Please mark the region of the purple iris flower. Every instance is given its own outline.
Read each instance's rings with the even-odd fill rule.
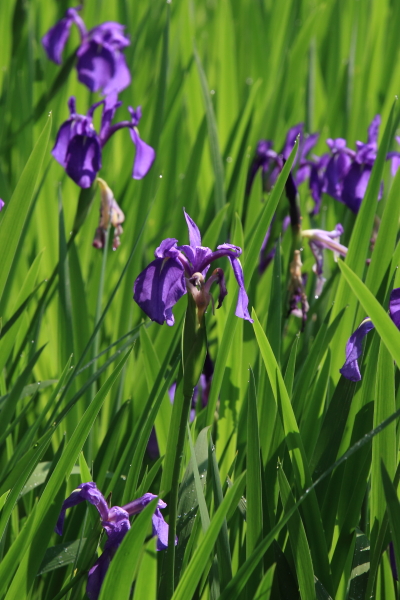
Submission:
[[[150,318],[160,324],[166,323],[171,326],[175,323],[172,308],[176,303],[187,291],[191,293],[197,305],[199,317],[203,315],[212,297],[210,293],[211,286],[214,282],[219,284],[220,289],[218,309],[227,293],[223,269],[216,268],[206,282],[205,277],[212,262],[224,256],[228,257],[239,285],[239,295],[235,315],[252,322],[248,309],[248,298],[244,285],[244,280],[242,268],[239,258],[242,252],[241,248],[228,243],[220,245],[213,253],[210,248],[201,246],[201,236],[198,227],[188,214],[184,211],[189,233],[189,245],[177,246],[178,240],[171,238],[162,241],[161,245],[155,250],[155,259],[137,278],[134,285],[134,300]]]
[[[89,571],[86,592],[90,600],[94,600],[98,598],[103,581],[110,563],[124,537],[130,528],[129,516],[140,513],[156,496],[150,493],[145,494],[136,500],[122,507],[116,506],[109,508],[105,499],[94,482],[82,483],[64,502],[55,529],[57,534],[62,535],[66,510],[82,502],[86,501],[95,506],[101,517],[102,525],[108,537],[102,554]],[[166,507],[166,503],[159,499],[154,513],[152,517],[153,536],[157,536],[157,550],[165,550],[168,545],[168,526],[159,510]],[[176,537],[175,544],[179,541]]]
[[[141,110],[139,106],[136,110],[128,107],[133,119],[120,122],[113,125],[111,123],[116,111],[122,103],[116,99],[118,94],[114,93],[109,95],[103,100],[92,105],[86,115],[81,115],[76,112],[76,103],[74,97],[70,97],[68,103],[70,116],[60,127],[52,153],[54,157],[65,169],[68,175],[82,188],[87,188],[91,186],[97,174],[101,168],[101,149],[118,129],[127,128],[131,131],[131,138],[136,147],[132,178],[139,179],[144,177],[152,166],[155,156],[155,151],[140,138],[137,126],[141,117]],[[103,105],[101,125],[99,135],[93,125],[93,115],[96,108]]]
[[[366,334],[375,327],[370,318],[366,318],[350,337],[346,345],[346,359],[344,364],[340,371],[343,376],[351,381],[356,382],[361,380],[361,374],[359,369],[358,360],[362,354],[362,341]],[[400,288],[395,288],[391,293],[389,303],[389,314],[392,320],[398,329],[400,329]]]
[[[43,36],[42,43],[49,59],[57,64],[61,63],[63,51],[67,42],[73,24],[77,25],[81,39],[81,44],[77,52],[78,59],[77,68],[79,81],[86,85],[92,92],[101,91],[106,95],[113,92],[119,92],[126,88],[131,83],[131,76],[122,52],[130,43],[129,39],[124,35],[124,26],[116,22],[106,22],[92,29],[87,31],[84,23],[78,13],[81,7],[67,9],[64,17]]]
[[[277,178],[292,150],[297,136],[300,135],[299,147],[293,165],[293,180],[297,194],[297,187],[305,180],[310,177],[315,161],[307,158],[308,155],[317,142],[319,137],[317,132],[306,137],[304,134],[304,124],[300,123],[289,129],[285,141],[282,151],[279,153],[273,150],[273,142],[269,140],[260,140],[257,145],[255,157],[249,171],[246,188],[246,194],[249,194],[255,177],[259,169],[262,169],[263,187],[268,192],[276,182]]]
[[[324,182],[322,191],[348,206],[357,215],[365,194],[374,163],[377,155],[378,147],[377,143],[380,124],[381,120],[380,115],[376,115],[368,128],[368,139],[367,143],[356,141],[356,151],[349,149],[345,139],[341,138],[327,140],[327,144],[331,152],[331,156],[326,165],[324,177]],[[382,196],[382,189],[378,198]]]

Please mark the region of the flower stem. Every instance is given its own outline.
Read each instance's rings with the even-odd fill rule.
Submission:
[[[108,227],[106,231],[103,252],[101,269],[99,283],[97,300],[94,327],[96,326],[100,319],[102,312],[102,300],[103,296],[107,259],[109,237],[110,231],[110,227]],[[93,450],[93,427],[89,434],[87,446],[87,461],[90,466],[92,460]],[[100,331],[98,331],[93,341],[92,357],[93,359],[99,354],[100,336]],[[91,387],[90,392],[90,403],[91,403],[96,394],[97,388],[96,382],[94,382]],[[94,360],[91,367],[91,375],[94,375],[97,369],[97,360]]]

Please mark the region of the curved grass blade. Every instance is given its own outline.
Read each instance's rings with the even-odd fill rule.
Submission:
[[[379,335],[396,363],[400,366],[400,333],[388,315],[371,292],[351,268],[343,261],[339,259],[338,263],[341,271],[345,279],[368,316],[370,317]]]

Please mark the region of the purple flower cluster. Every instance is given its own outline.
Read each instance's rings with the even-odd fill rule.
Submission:
[[[124,34],[124,26],[115,22],[106,22],[88,31],[78,13],[81,7],[68,9],[64,17],[42,37],[42,42],[49,59],[60,65],[62,54],[73,24],[77,25],[81,38],[81,44],[77,51],[77,63],[78,79],[93,92],[101,91],[106,97],[90,107],[86,115],[77,114],[75,98],[71,97],[68,102],[70,116],[60,127],[52,153],[54,157],[65,169],[68,175],[83,189],[91,186],[102,166],[102,148],[116,131],[123,128],[128,128],[136,151],[132,175],[133,179],[142,179],[150,169],[155,158],[155,151],[140,138],[138,127],[142,114],[140,106],[135,109],[128,107],[131,119],[112,124],[116,111],[122,104],[118,99],[118,93],[127,87],[132,80],[122,51],[130,44],[129,40]],[[103,106],[100,131],[96,131],[93,125],[94,110],[101,105]]]
[[[63,503],[55,530],[57,534],[62,535],[66,510],[86,500],[98,509],[101,519],[102,525],[108,537],[101,555],[89,571],[86,592],[90,600],[94,600],[98,598],[105,575],[112,559],[130,527],[129,516],[139,514],[156,496],[150,493],[146,493],[141,497],[121,507],[117,506],[109,508],[105,499],[94,482],[80,484]],[[168,545],[168,526],[159,510],[167,507],[166,503],[159,499],[152,519],[153,536],[157,536],[157,551],[166,549]],[[174,543],[177,544],[177,538]]]
[[[381,118],[377,114],[373,119],[368,129],[368,138],[366,143],[357,140],[355,150],[348,147],[345,138],[328,139],[325,141],[330,151],[319,157],[315,155],[308,156],[318,140],[319,134],[315,133],[305,137],[303,124],[296,125],[289,130],[282,150],[279,154],[273,150],[273,143],[269,140],[262,140],[258,143],[254,159],[250,168],[247,183],[247,194],[249,194],[257,171],[261,168],[263,180],[263,187],[267,192],[274,184],[276,179],[292,149],[296,138],[300,135],[299,146],[293,168],[293,181],[296,189],[303,182],[308,179],[310,192],[315,204],[312,216],[319,212],[323,193],[327,194],[345,205],[357,214],[365,194],[371,173],[378,151],[378,137]],[[400,165],[400,152],[390,152],[386,157],[392,161],[392,175]],[[380,198],[383,191],[381,185]],[[400,143],[400,138],[395,139]]]

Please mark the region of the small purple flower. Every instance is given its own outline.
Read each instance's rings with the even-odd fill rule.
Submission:
[[[5,205],[5,203],[1,198],[0,200],[0,211],[2,210]]]
[[[49,59],[57,64],[61,63],[63,50],[69,37],[72,24],[77,25],[81,39],[81,44],[77,52],[78,59],[77,68],[79,81],[86,85],[92,92],[101,91],[106,95],[113,92],[119,92],[128,87],[131,81],[131,76],[122,52],[130,43],[129,39],[124,35],[124,26],[115,22],[107,22],[87,31],[83,21],[78,14],[80,7],[68,9],[62,19],[46,33],[42,39],[42,43]]]
[[[362,354],[362,341],[366,334],[375,327],[370,318],[366,318],[350,337],[346,345],[346,359],[344,364],[340,371],[343,376],[351,381],[356,382],[361,380],[361,374],[359,369],[358,360]],[[400,288],[395,288],[391,293],[389,303],[389,315],[398,329],[400,329]]]
[[[242,268],[239,258],[242,252],[241,248],[230,244],[221,244],[213,253],[210,248],[201,246],[201,236],[198,227],[188,214],[184,212],[189,232],[190,245],[177,246],[178,240],[171,238],[162,241],[161,245],[155,250],[155,259],[137,278],[134,285],[134,300],[151,319],[161,324],[165,322],[172,327],[174,323],[174,317],[172,313],[172,308],[181,297],[188,291],[192,294],[197,306],[199,317],[203,315],[212,297],[209,291],[213,282],[217,283],[220,288],[218,309],[227,293],[223,270],[217,268],[205,282],[206,275],[212,262],[224,256],[228,257],[239,285],[239,294],[236,310],[236,316],[252,322],[248,309],[248,298],[244,285],[244,280]]]
[[[68,175],[82,188],[87,188],[91,186],[101,167],[101,150],[115,132],[123,128],[129,128],[132,139],[136,147],[136,152],[133,170],[133,178],[140,179],[144,177],[152,166],[155,156],[155,151],[141,139],[137,128],[141,115],[140,106],[135,110],[129,106],[129,111],[135,115],[134,119],[120,122],[113,125],[111,123],[116,111],[122,104],[117,98],[117,93],[112,93],[104,99],[92,105],[86,115],[77,114],[75,98],[71,97],[68,102],[70,116],[60,127],[52,153],[54,157],[65,169]],[[93,124],[93,115],[96,107],[103,106],[100,134],[95,131]]]
[[[64,502],[55,529],[57,534],[62,535],[66,510],[86,500],[97,508],[101,518],[102,524],[108,537],[102,554],[89,571],[86,592],[90,600],[94,600],[98,598],[103,581],[110,563],[124,537],[130,528],[129,516],[140,513],[156,496],[150,493],[146,493],[140,498],[122,507],[116,506],[109,508],[105,499],[94,482],[80,484]],[[152,518],[153,536],[157,536],[157,550],[165,550],[168,545],[168,526],[159,510],[166,507],[166,503],[159,499]],[[176,537],[175,544],[179,541]]]

